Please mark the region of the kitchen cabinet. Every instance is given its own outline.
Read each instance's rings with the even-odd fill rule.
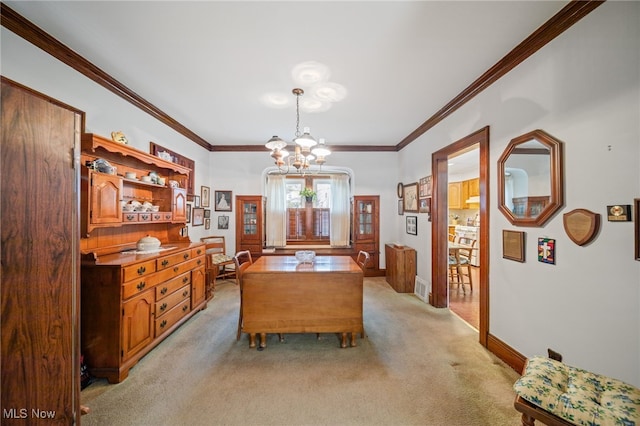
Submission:
[[[134,251],[100,255],[84,256],[81,281],[81,342],[83,355],[92,375],[107,378],[110,383],[118,383],[126,378],[130,369],[146,354],[171,333],[198,311],[206,307],[204,270],[205,266],[205,256],[204,243],[176,243],[159,253],[138,254]]]
[[[471,179],[467,181],[468,183],[468,197],[480,196],[480,189],[479,178],[474,178],[476,179]]]
[[[374,276],[379,269],[379,195],[369,195],[367,196],[354,196],[353,207],[353,225],[352,232],[354,255],[354,261],[357,256],[357,253],[362,250],[369,253],[370,259],[365,270],[365,276]]]
[[[396,292],[403,293],[414,293],[416,271],[416,253],[415,249],[409,247],[392,244],[385,244],[386,273],[386,280]]]
[[[262,251],[264,238],[264,218],[263,211],[264,201],[263,196],[251,195],[245,196],[236,196],[236,252],[246,250],[250,251],[254,261],[262,255]]]
[[[448,209],[460,209],[464,208],[464,203],[466,199],[463,194],[463,187],[462,182],[450,182],[448,185]]]
[[[8,79],[1,77],[1,143],[0,190],[2,194],[1,263],[1,298],[2,302],[1,329],[1,400],[3,425],[55,424],[72,425],[80,422],[80,357],[79,332],[80,265],[77,254],[79,250],[79,207],[77,193],[80,163],[73,153],[79,152],[81,127],[84,117],[82,112]],[[53,416],[42,421],[32,416],[32,410],[45,410]],[[11,416],[24,410],[31,417]]]

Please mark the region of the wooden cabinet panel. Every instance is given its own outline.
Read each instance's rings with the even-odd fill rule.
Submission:
[[[172,190],[172,222],[185,223],[187,219],[187,196],[186,189],[174,188]]]
[[[479,196],[480,194],[479,182],[479,178],[475,178],[468,181],[468,196],[470,197]]]
[[[153,315],[154,296],[152,290],[148,290],[142,294],[123,304],[122,337],[122,360],[125,361],[130,357],[141,350],[149,344],[153,338],[153,325],[152,321]]]
[[[89,171],[90,189],[90,198],[89,223],[93,225],[98,224],[120,224],[122,221],[122,210],[121,205],[122,195],[122,178],[115,175],[111,175]]]
[[[79,240],[77,188],[80,184],[80,166],[73,153],[78,152],[82,113],[3,77],[1,88],[1,140],[0,192],[2,197],[1,251],[2,255],[0,292],[2,301],[1,332],[1,389],[2,425],[28,425],[39,424],[72,425],[80,421],[79,326],[77,321],[80,294],[79,289],[80,269],[78,260]],[[41,420],[31,416],[33,408],[55,413],[51,419]],[[10,419],[7,413],[28,408],[29,418]]]
[[[206,290],[205,267],[199,267],[199,268],[192,270],[191,276],[192,300],[192,307],[195,307],[204,302],[207,297]]]
[[[448,184],[448,205],[449,209],[460,209],[464,208],[464,204],[462,188],[462,182],[452,182]]]
[[[386,264],[386,280],[397,292],[406,293],[414,293],[416,270],[416,251],[412,248],[404,246],[400,247],[392,244],[386,244],[385,248]]]

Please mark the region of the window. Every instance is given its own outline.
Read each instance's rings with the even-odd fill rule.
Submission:
[[[266,245],[277,247],[300,244],[327,245],[334,247],[349,246],[350,224],[350,177],[344,173],[337,173],[318,176],[288,176],[280,174],[267,175],[266,186]],[[311,188],[315,193],[313,200],[308,201],[300,195],[300,191],[305,188]]]
[[[330,211],[332,194],[331,189],[331,180],[326,178],[304,177],[306,178],[287,178],[285,185],[287,212],[287,244],[293,244],[301,242],[317,244],[329,244],[330,238]],[[312,188],[317,195],[309,203],[299,192],[305,187]]]

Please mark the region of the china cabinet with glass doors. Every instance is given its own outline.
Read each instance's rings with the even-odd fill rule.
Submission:
[[[366,196],[354,196],[353,207],[353,221],[352,236],[355,255],[362,250],[369,253],[370,259],[365,271],[368,276],[379,269],[379,196],[375,195],[368,195]]]
[[[249,195],[247,196],[236,196],[236,252],[246,250],[250,250],[253,260],[261,256],[262,252],[263,238],[263,223],[264,219],[263,210],[263,196]]]

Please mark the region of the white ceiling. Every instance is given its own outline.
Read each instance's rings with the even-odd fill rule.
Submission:
[[[103,70],[212,145],[262,145],[274,134],[290,141],[295,131],[294,83],[290,72],[297,63],[317,60],[330,68],[330,80],[347,88],[347,98],[323,113],[301,113],[301,126],[310,126],[313,136],[326,138],[329,145],[396,145],[568,3],[564,1],[323,1],[248,2],[242,1],[66,1],[4,1],[7,5]],[[291,107],[284,109],[268,108],[259,101],[266,92],[280,92],[291,97]]]

